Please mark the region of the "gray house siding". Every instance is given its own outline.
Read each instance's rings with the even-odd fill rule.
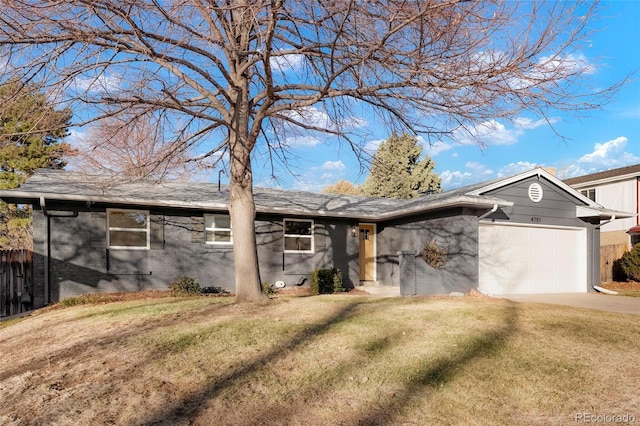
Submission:
[[[487,193],[484,195],[490,195],[514,202],[513,207],[499,210],[486,218],[498,222],[508,222],[539,226],[557,226],[586,228],[587,236],[587,291],[594,291],[593,286],[599,285],[600,268],[599,259],[599,224],[590,223],[581,219],[576,216],[576,205],[584,205],[580,200],[543,178],[532,177]],[[537,203],[531,200],[528,195],[528,189],[532,182],[538,182],[544,190],[542,200]]]
[[[378,279],[382,284],[400,286],[402,295],[410,295],[414,294],[427,295],[447,294],[451,292],[467,292],[477,287],[478,276],[477,255],[477,232],[478,222],[476,214],[457,210],[430,217],[414,218],[410,221],[390,222],[378,226],[377,245],[377,255]],[[426,243],[433,241],[440,247],[446,248],[448,262],[442,267],[437,269],[428,265],[422,258],[422,251]],[[408,268],[411,273],[407,275],[403,268]]]
[[[513,207],[498,211],[487,218],[499,221],[504,221],[534,225],[543,225],[585,227],[585,222],[576,217],[576,204],[583,204],[576,198],[552,184],[543,178],[539,179],[532,177],[484,194],[515,202]],[[535,182],[539,183],[543,189],[543,195],[542,200],[536,203],[528,197],[528,187]]]
[[[358,282],[358,239],[350,236],[351,223],[337,219],[314,219],[314,253],[284,253],[283,219],[300,219],[295,216],[259,216],[256,225],[256,230],[258,242],[258,256],[260,263],[261,279],[265,282],[273,283],[279,280],[284,281],[288,287],[295,284],[302,279],[308,280],[313,271],[318,268],[330,268],[335,266],[341,270],[344,276],[345,286],[351,288]]]
[[[34,255],[35,307],[76,295],[100,292],[125,292],[168,288],[170,282],[180,276],[194,277],[202,286],[221,287],[230,292],[235,291],[233,246],[205,244],[204,212],[167,209],[162,210],[139,207],[150,212],[150,248],[146,250],[109,249],[107,245],[107,231],[106,206],[62,203],[48,205],[48,217],[38,206],[34,206]],[[256,228],[261,277],[263,282],[274,283],[281,279],[289,287],[304,280],[308,284],[309,277],[316,268],[336,266],[343,271],[346,287],[353,287],[358,279],[358,240],[350,236],[351,222],[339,220],[314,219],[314,253],[284,253],[283,218],[300,219],[294,216],[259,215],[256,221]],[[48,300],[44,295],[48,283]]]

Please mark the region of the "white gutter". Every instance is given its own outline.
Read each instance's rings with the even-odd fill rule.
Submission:
[[[401,205],[395,207],[391,207],[385,212],[374,214],[367,214],[366,211],[361,212],[334,212],[322,210],[312,210],[308,209],[300,210],[289,207],[272,207],[256,205],[257,213],[340,218],[376,221],[390,220],[427,212],[458,207],[468,207],[483,208],[491,206],[497,208],[501,206],[506,207],[513,206],[512,202],[496,199],[483,200],[481,196],[466,196],[462,195],[443,200],[426,201],[422,203],[405,208]],[[5,193],[1,194],[4,198],[18,198],[35,199],[40,198],[41,203],[45,197],[61,201],[86,202],[135,205],[154,207],[195,209],[202,210],[228,210],[228,202],[197,203],[163,200],[149,200],[121,197],[123,198],[89,195],[76,195],[19,191],[11,190],[9,194]]]

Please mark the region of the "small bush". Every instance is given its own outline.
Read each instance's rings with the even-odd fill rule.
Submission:
[[[343,274],[339,269],[334,267],[325,269],[321,268],[315,270],[310,277],[310,287],[312,294],[326,294],[344,291],[343,282]]]
[[[337,268],[333,268],[333,292],[335,293],[342,292],[346,291],[343,285],[344,283],[343,274],[341,270]]]
[[[225,294],[229,293],[229,292],[221,287],[209,286],[207,287],[203,287],[200,291],[204,294]]]
[[[272,294],[276,293],[276,288],[275,290],[271,283],[265,282],[267,283],[262,283],[262,292],[266,295],[268,296]]]
[[[198,295],[202,293],[200,285],[194,278],[186,277],[183,276],[176,279],[170,285],[170,289],[173,295],[178,296],[183,296]]]
[[[620,261],[620,265],[628,278],[635,281],[640,281],[640,242],[639,244],[634,245],[632,249],[623,255]]]

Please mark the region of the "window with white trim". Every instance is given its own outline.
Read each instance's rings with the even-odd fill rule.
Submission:
[[[595,188],[591,188],[589,189],[581,190],[580,192],[585,196],[591,200],[595,202],[596,200],[596,190]]]
[[[314,248],[313,233],[313,220],[291,219],[284,219],[284,252],[313,252]]]
[[[210,244],[231,245],[233,242],[233,238],[231,222],[229,215],[204,215],[205,229],[205,240],[206,244]]]
[[[114,249],[149,249],[150,243],[150,228],[149,211],[140,210],[107,209],[108,247]]]

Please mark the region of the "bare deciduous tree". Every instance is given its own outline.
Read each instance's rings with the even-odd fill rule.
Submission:
[[[287,149],[287,137],[321,133],[349,144],[358,156],[362,118],[367,116],[387,124],[390,131],[407,132],[437,140],[495,118],[511,119],[523,109],[547,118],[556,109],[573,111],[598,107],[612,88],[595,92],[581,79],[593,71],[579,52],[595,7],[592,2],[530,2],[431,0],[335,0],[331,1],[243,0],[0,0],[0,54],[5,72],[19,78],[58,88],[58,96],[79,112],[78,124],[122,113],[134,108],[142,114],[158,114],[165,117],[163,133],[172,146],[204,144],[210,152],[227,150],[230,164],[230,194],[229,209],[234,227],[234,249],[237,301],[261,299],[254,221],[252,154],[259,147],[277,158]]]
[[[78,138],[77,143],[77,154],[69,161],[72,168],[86,172],[108,175],[115,175],[133,180],[150,177],[157,180],[170,179],[189,179],[204,167],[213,167],[212,163],[196,162],[182,144],[175,145],[164,142],[163,126],[159,126],[153,117],[138,114],[131,110],[123,116],[106,118],[90,125],[89,133]]]

